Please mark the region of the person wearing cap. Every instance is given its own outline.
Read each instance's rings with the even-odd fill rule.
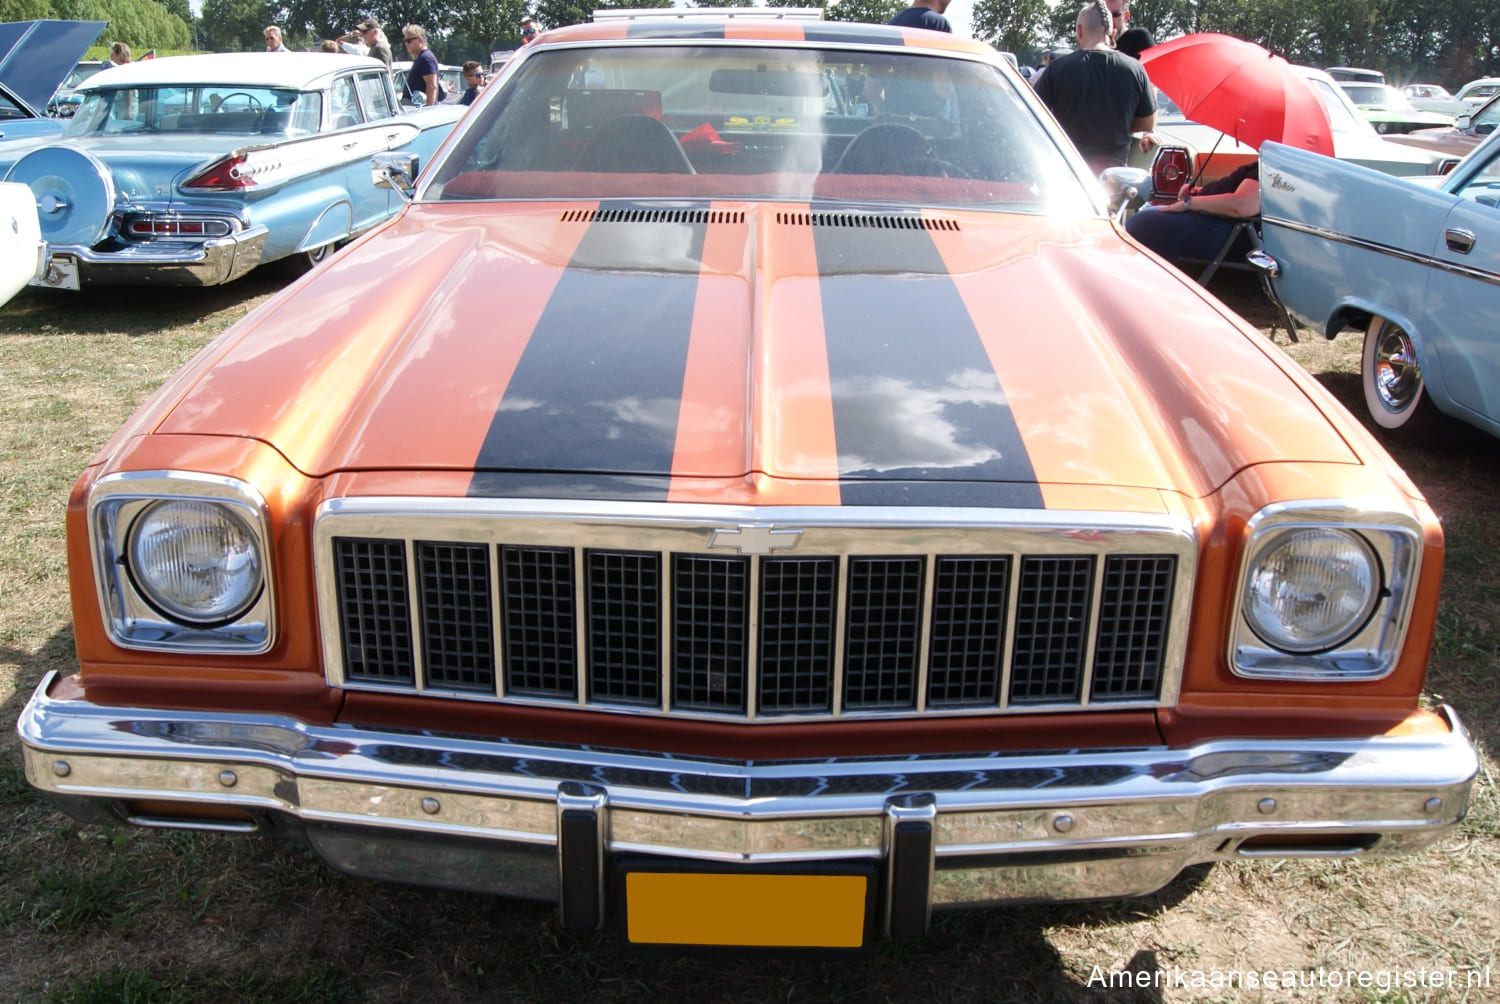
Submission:
[[[1145,27],[1134,27],[1126,30],[1117,37],[1116,42],[1117,50],[1139,61],[1142,52],[1156,44],[1153,35]]]
[[[522,20],[521,25],[521,43],[523,46],[531,44],[537,36],[538,32],[538,27],[535,20],[529,17]]]
[[[438,63],[435,55],[428,46],[424,27],[407,25],[402,29],[403,41],[408,55],[413,61],[407,75],[406,90],[413,98],[420,93],[425,97],[425,107],[432,107],[439,103],[442,97]]]
[[[355,27],[349,34],[340,37],[339,42],[362,44],[366,50],[362,53],[381,60],[389,70],[393,58],[390,44],[377,19],[368,18]]]

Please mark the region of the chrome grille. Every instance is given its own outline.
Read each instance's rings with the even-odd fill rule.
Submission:
[[[319,590],[330,682],[341,687],[694,717],[762,720],[1035,711],[1088,706],[1141,707],[1175,702],[1195,548],[1185,522],[1117,516],[1119,528],[1050,523],[1100,514],[984,513],[978,525],[934,526],[868,520],[857,528],[833,522],[837,509],[776,510],[772,519],[747,522],[739,509],[716,521],[709,507],[660,507],[692,518],[631,523],[643,507],[621,505],[618,520],[491,511],[497,503],[423,502],[439,514],[361,512],[368,502],[327,505],[319,520]],[[1019,516],[1039,525],[1010,525],[999,518]],[[926,519],[950,519],[944,511],[921,510]]]

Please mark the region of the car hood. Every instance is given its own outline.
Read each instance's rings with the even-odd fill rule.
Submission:
[[[1359,462],[1272,346],[1186,279],[1122,240],[1109,223],[977,212],[823,213],[801,206],[716,203],[711,211],[621,203],[491,205],[419,205],[270,302],[212,347],[143,420],[163,434],[242,436],[267,441],[310,476],[362,470],[472,470],[474,493],[616,493],[669,488],[672,497],[725,497],[710,485],[823,484],[823,499],[858,504],[1024,504],[1102,485],[1208,494],[1246,466],[1281,461]],[[772,498],[753,486],[749,502]]]
[[[36,110],[44,109],[52,96],[108,23],[99,21],[36,20],[0,24],[0,83]]]

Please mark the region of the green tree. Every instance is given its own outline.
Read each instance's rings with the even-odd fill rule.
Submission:
[[[972,21],[974,37],[987,42],[1004,51],[1019,52],[1032,49],[1046,32],[1050,5],[1048,0],[975,0]]]
[[[201,9],[201,43],[206,50],[217,51],[259,50],[264,48],[263,29],[275,20],[276,13],[264,0],[205,0]]]
[[[837,0],[825,8],[825,18],[834,21],[872,23],[882,24],[909,5],[903,0]]]

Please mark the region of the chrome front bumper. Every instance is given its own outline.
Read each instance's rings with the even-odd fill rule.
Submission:
[[[64,808],[87,821],[196,829],[298,831],[333,867],[363,876],[559,901],[566,921],[585,928],[603,921],[608,862],[623,856],[661,857],[733,867],[757,863],[875,864],[885,875],[887,932],[921,933],[931,907],[1130,896],[1155,891],[1189,865],[1226,858],[1381,854],[1414,850],[1442,837],[1464,817],[1478,761],[1466,732],[1448,708],[1449,734],[1344,740],[1229,740],[1190,747],[748,762],[343,727],[316,727],[274,715],[153,711],[50,698],[48,676],[18,719],[28,780]],[[204,806],[238,810],[240,819],[205,820]]]
[[[91,285],[209,286],[227,283],[243,276],[261,263],[268,232],[266,226],[255,226],[227,237],[203,241],[155,241],[104,252],[80,246],[54,246],[49,249],[46,262],[32,285],[61,289],[80,289],[80,279]]]

